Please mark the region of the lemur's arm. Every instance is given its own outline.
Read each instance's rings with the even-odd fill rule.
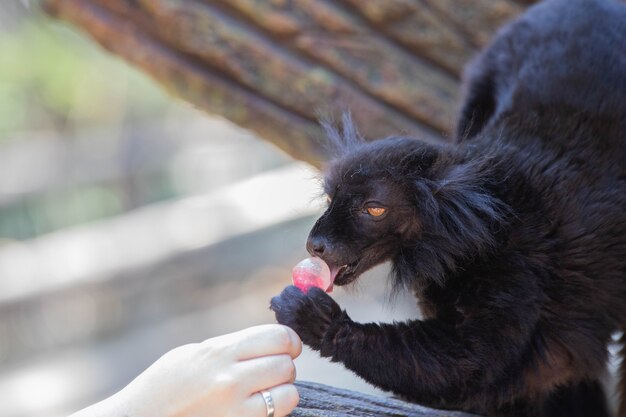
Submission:
[[[425,403],[455,406],[469,397],[476,397],[483,390],[493,387],[503,388],[502,396],[511,399],[510,382],[503,381],[508,387],[498,386],[500,378],[508,378],[507,371],[520,363],[523,349],[527,347],[539,313],[535,300],[523,300],[525,289],[520,295],[515,288],[503,293],[492,288],[487,291],[487,299],[466,312],[466,319],[456,326],[436,319],[392,324],[362,324],[352,321],[333,299],[315,287],[306,294],[291,286],[272,299],[271,307],[276,313],[277,321],[293,328],[307,345],[335,361],[340,362],[370,383],[410,399]]]

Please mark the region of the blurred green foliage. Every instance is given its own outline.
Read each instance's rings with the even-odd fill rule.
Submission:
[[[121,211],[121,203],[113,191],[105,187],[91,186],[84,189],[73,189],[57,194],[43,195],[31,200],[20,200],[16,203],[0,210],[0,236],[10,236],[14,238],[25,238],[34,236],[42,232],[92,220],[95,218],[106,217]]]
[[[49,232],[100,219],[118,215],[128,210],[129,206],[124,200],[125,191],[120,189],[119,184],[91,184],[63,190],[33,195],[26,198],[17,199],[14,203],[0,208],[0,246],[3,240],[22,240],[34,237]],[[166,172],[161,171],[143,179],[147,189],[142,196],[143,203],[158,201],[174,197],[178,194],[172,185]]]
[[[22,20],[15,29],[0,35],[0,141],[6,140],[11,132],[19,130],[50,129],[59,130],[89,126],[118,124],[128,117],[135,119],[154,116],[162,111],[169,101],[161,91],[143,75],[131,69],[121,61],[105,53],[92,42],[60,24],[40,16]]]
[[[16,15],[10,29],[0,29],[0,153],[4,152],[7,145],[29,140],[40,133],[55,140],[72,141],[78,136],[91,138],[90,131],[105,131],[111,134],[93,135],[93,140],[118,140],[121,132],[139,123],[160,120],[171,108],[172,100],[148,78],[70,28],[35,12],[25,16]],[[43,192],[13,195],[0,206],[0,239],[25,239],[73,225],[119,214],[133,207],[173,196],[170,179],[164,167],[157,171],[138,173],[139,178],[130,178],[120,174],[119,182],[114,182],[59,186]],[[129,195],[129,188],[142,191],[140,197]],[[124,181],[132,181],[132,187]]]

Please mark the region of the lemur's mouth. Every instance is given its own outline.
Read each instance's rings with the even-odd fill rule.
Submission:
[[[357,272],[357,269],[359,264],[359,260],[354,261],[354,262],[340,266],[330,266],[331,278],[331,283],[341,286],[346,285],[354,281],[359,275]]]

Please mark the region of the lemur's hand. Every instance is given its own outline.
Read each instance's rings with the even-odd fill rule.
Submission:
[[[303,342],[313,349],[321,352],[322,356],[329,356],[333,353],[330,352],[335,332],[341,325],[350,320],[346,313],[340,309],[339,305],[324,291],[315,287],[310,288],[306,294],[294,286],[287,286],[281,294],[272,298],[270,307],[275,313],[278,322],[291,328],[299,335]]]

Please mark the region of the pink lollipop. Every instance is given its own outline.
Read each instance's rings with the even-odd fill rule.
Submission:
[[[322,259],[315,257],[310,257],[299,262],[292,270],[292,276],[293,284],[305,293],[312,287],[317,287],[327,292],[331,292],[333,288],[333,284],[330,277],[330,270],[327,264]]]

